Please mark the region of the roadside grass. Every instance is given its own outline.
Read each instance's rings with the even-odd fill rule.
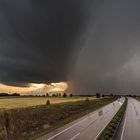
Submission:
[[[11,138],[15,140],[23,140],[34,139],[40,136],[58,128],[66,124],[95,110],[114,101],[116,99],[113,97],[111,98],[107,98],[92,100],[85,99],[84,101],[70,102],[57,104],[43,105],[25,108],[14,109],[8,110],[3,113],[1,111],[0,125],[1,123],[0,130],[0,140],[6,140],[6,135]]]
[[[113,118],[110,123],[109,123],[105,129],[99,137],[98,140],[113,140],[117,131],[118,128],[121,122],[125,112],[127,104],[127,97],[125,101],[117,113]]]
[[[134,99],[137,99],[139,101],[140,101],[140,97],[139,96]]]
[[[49,100],[51,104],[56,104],[68,102],[74,102],[81,101],[85,100],[85,97],[79,96],[75,96],[71,97],[65,97],[67,98],[61,97],[0,97],[0,110],[7,110],[17,108],[29,107],[31,106],[42,105],[46,104],[46,101]],[[94,96],[90,96],[92,97],[88,97],[90,101],[91,100],[96,99],[96,97]]]

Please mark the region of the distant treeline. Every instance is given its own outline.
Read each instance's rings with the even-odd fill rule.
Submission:
[[[0,93],[0,96],[20,96],[20,94],[18,93],[14,93],[10,94],[6,93]]]

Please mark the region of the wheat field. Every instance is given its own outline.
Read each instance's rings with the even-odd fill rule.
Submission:
[[[2,98],[1,96],[0,101],[0,110],[1,110],[5,109],[3,110],[18,108],[22,108],[32,106],[41,105],[45,105],[47,100],[51,100],[50,101],[51,104],[55,104],[69,102],[74,102],[78,101],[85,100],[87,97],[75,96],[74,97],[70,98],[72,97],[65,97],[67,98],[59,97],[4,97]],[[96,97],[88,97],[88,98],[92,100],[92,99],[96,99]]]

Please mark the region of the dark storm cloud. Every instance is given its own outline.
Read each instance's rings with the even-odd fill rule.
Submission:
[[[93,4],[89,6],[90,10],[90,16],[89,14],[90,21],[83,38],[85,38],[85,41],[82,48],[83,48],[79,55],[77,62],[75,66],[75,72],[73,78],[69,77],[72,81],[72,87],[74,91],[83,92],[83,94],[88,93],[94,93],[99,92],[106,93],[127,94],[132,93],[136,94],[140,94],[140,10],[139,5],[140,7],[140,1],[125,0],[121,1],[122,0],[116,1],[109,0],[107,1],[100,1],[100,3],[96,8],[93,8]]]
[[[22,1],[16,0],[11,1],[9,0],[2,0],[0,3],[0,81],[5,84],[25,86],[29,83],[33,82],[35,83],[56,82],[68,80],[72,81],[69,90],[87,92],[93,93],[94,92],[111,92],[122,93],[120,94],[131,92],[140,93],[140,73],[139,75],[140,67],[140,2],[137,0],[99,0],[41,0],[43,1],[35,0],[26,0]]]
[[[38,83],[43,82],[56,82],[68,80],[67,79],[68,70],[70,62],[70,58],[73,52],[77,51],[80,46],[75,48],[73,44],[80,34],[84,28],[85,22],[86,17],[85,16],[86,5],[83,0],[78,1],[72,0],[26,0],[22,1],[16,0],[11,1],[9,0],[1,0],[0,3],[0,82],[11,85],[17,85],[24,86],[29,83],[32,82]]]

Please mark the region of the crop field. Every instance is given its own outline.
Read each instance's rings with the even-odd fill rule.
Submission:
[[[140,97],[136,97],[136,99],[140,101]]]
[[[68,102],[72,102],[81,101],[86,99],[86,97],[78,96],[75,96],[71,97],[65,97],[67,98],[61,97],[1,97],[0,100],[0,110],[4,110],[17,108],[21,108],[33,106],[40,105],[45,105],[47,100],[50,100],[50,103],[53,104],[63,103]],[[92,96],[94,97],[88,97],[90,101],[91,100],[96,99],[96,97]]]
[[[96,99],[90,96],[87,100],[87,97],[72,97],[72,99],[68,97],[67,98],[63,98],[57,99],[61,101],[59,102],[66,100],[64,101],[68,101],[75,100],[72,102],[68,102],[56,104],[56,102],[53,103],[55,104],[47,105],[41,105],[33,107],[29,107],[16,109],[12,109],[3,111],[1,111],[0,116],[0,140],[6,140],[7,138],[11,138],[15,140],[22,140],[35,139],[40,136],[45,134],[70,122],[91,112],[99,108],[103,107],[103,106],[112,102],[117,99],[113,98],[115,97],[108,98],[104,98]],[[50,98],[48,99],[56,100],[55,96],[54,98]],[[32,102],[34,98],[30,98],[31,103]],[[90,99],[94,99],[96,100],[88,100],[90,97]],[[26,99],[25,101],[29,98],[24,98]],[[39,99],[41,100],[41,96]],[[15,100],[17,99],[12,98]],[[46,97],[42,98],[43,99]],[[18,98],[21,99],[23,98]],[[16,101],[15,104],[17,103]]]

